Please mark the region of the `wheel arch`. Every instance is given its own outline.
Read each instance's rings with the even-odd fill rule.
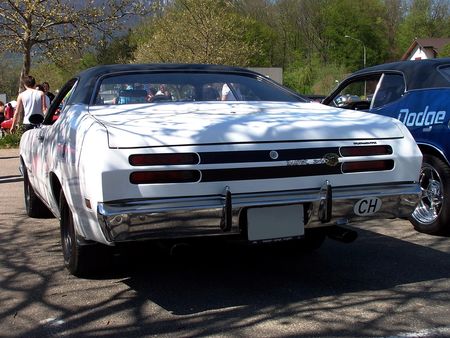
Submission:
[[[60,200],[60,192],[62,188],[61,182],[60,181],[56,174],[53,172],[52,171],[49,175],[49,177],[51,188],[52,195],[56,204],[58,207],[59,210]]]
[[[20,155],[20,165],[19,169],[22,175],[23,176],[24,176],[27,170],[27,165],[26,167],[25,161],[22,155]]]
[[[430,144],[418,143],[418,145],[420,149],[423,154],[428,154],[433,155],[439,158],[445,162],[449,167],[450,165],[450,163],[446,156],[444,154],[442,150]]]

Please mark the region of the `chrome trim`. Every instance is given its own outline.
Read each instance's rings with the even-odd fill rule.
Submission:
[[[421,169],[420,184],[422,191],[421,199],[417,207],[412,214],[412,218],[425,226],[431,226],[438,218],[443,206],[444,197],[444,183],[438,171],[432,166],[427,163],[424,163]]]
[[[351,221],[363,222],[372,219],[406,217],[413,212],[421,196],[421,191],[418,183],[401,183],[397,184],[383,184],[363,186],[332,187],[332,214],[328,223],[323,223],[319,216],[320,204],[323,199],[323,189],[298,190],[257,193],[232,194],[232,222],[231,229],[225,232],[221,230],[220,223],[223,218],[223,211],[226,206],[226,187],[223,195],[218,195],[172,198],[130,200],[98,203],[97,213],[99,222],[106,238],[111,242],[116,242],[136,239],[186,237],[239,234],[245,230],[245,226],[240,218],[240,213],[243,208],[292,204],[300,203],[309,204],[309,208],[304,208],[310,216],[305,222],[305,227],[316,227],[347,223]],[[367,216],[357,216],[353,210],[354,204],[365,197],[378,197],[383,203],[381,208],[377,213]]]

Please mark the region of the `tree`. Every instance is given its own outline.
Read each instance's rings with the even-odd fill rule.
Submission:
[[[235,3],[238,10],[242,15],[250,17],[258,23],[266,32],[266,38],[262,39],[262,46],[264,58],[266,59],[265,64],[285,68],[293,58],[293,53],[297,54],[297,50],[299,42],[297,38],[298,34],[294,28],[293,23],[297,14],[296,7],[297,0],[280,0],[276,1],[270,0],[236,0]]]
[[[388,61],[398,60],[405,51],[399,45],[399,37],[397,33],[400,25],[404,19],[405,11],[407,7],[406,0],[384,0],[385,6],[385,10],[382,19],[385,24],[386,28],[386,32],[387,44],[389,51]]]
[[[368,66],[384,62],[388,56],[388,49],[386,37],[386,27],[382,19],[384,12],[384,4],[380,1],[341,0],[339,1],[330,1],[323,11],[326,20],[326,24],[323,35],[325,40],[328,41],[328,48],[325,50],[328,62],[343,64],[352,71],[363,67],[363,61],[364,45],[366,49],[366,65]],[[347,35],[354,39],[346,38]]]
[[[14,59],[14,55],[5,52],[5,53],[0,52],[0,93],[6,93],[8,101],[17,98],[17,78],[15,74],[18,74],[20,71],[20,64]]]
[[[407,14],[398,31],[400,45],[402,50],[406,50],[416,38],[448,37],[450,33],[450,2],[447,0],[413,0],[407,10]]]
[[[134,14],[142,14],[149,11],[150,6],[144,6],[142,2],[136,2],[132,0],[125,0],[117,1],[113,0],[76,2],[56,0],[6,0],[0,2],[0,41],[2,41],[3,48],[11,52],[20,53],[23,57],[20,79],[29,73],[31,65],[31,57],[40,53],[52,59],[57,59],[61,54],[65,55],[67,51],[83,48],[92,44],[99,32],[109,36],[124,23],[120,20]]]
[[[448,45],[445,45],[439,53],[439,57],[450,57],[450,44],[446,44]]]
[[[135,62],[171,62],[219,64],[246,66],[251,64],[252,58],[261,53],[261,42],[254,38],[259,34],[251,35],[247,34],[257,22],[249,18],[239,15],[236,11],[232,1],[222,0],[176,0],[173,5],[165,10],[165,14],[159,18],[154,18],[134,31],[134,36],[137,46],[135,54]]]
[[[116,38],[112,40],[107,40],[99,45],[96,50],[96,59],[98,64],[128,63],[133,59],[133,55],[136,48],[135,44],[131,38],[131,30],[128,33],[122,36]]]

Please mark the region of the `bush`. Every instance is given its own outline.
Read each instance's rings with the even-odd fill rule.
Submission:
[[[22,133],[23,132],[17,132],[10,134],[11,133],[4,134],[0,139],[0,149],[11,148],[18,148],[19,146],[20,141]]]

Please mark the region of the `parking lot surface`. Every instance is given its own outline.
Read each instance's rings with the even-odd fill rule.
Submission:
[[[17,149],[0,151],[0,336],[9,337],[113,336],[140,337],[146,336],[173,337],[444,337],[450,336],[450,238],[429,236],[416,233],[407,220],[388,220],[354,227],[360,236],[353,244],[343,244],[328,239],[319,250],[311,254],[299,255],[292,251],[269,247],[251,247],[227,244],[209,245],[204,243],[182,248],[177,255],[171,256],[165,251],[147,243],[135,247],[116,250],[110,268],[89,279],[74,278],[64,269],[59,236],[58,219],[31,219],[26,216],[23,204],[22,182],[18,169],[19,161]]]

